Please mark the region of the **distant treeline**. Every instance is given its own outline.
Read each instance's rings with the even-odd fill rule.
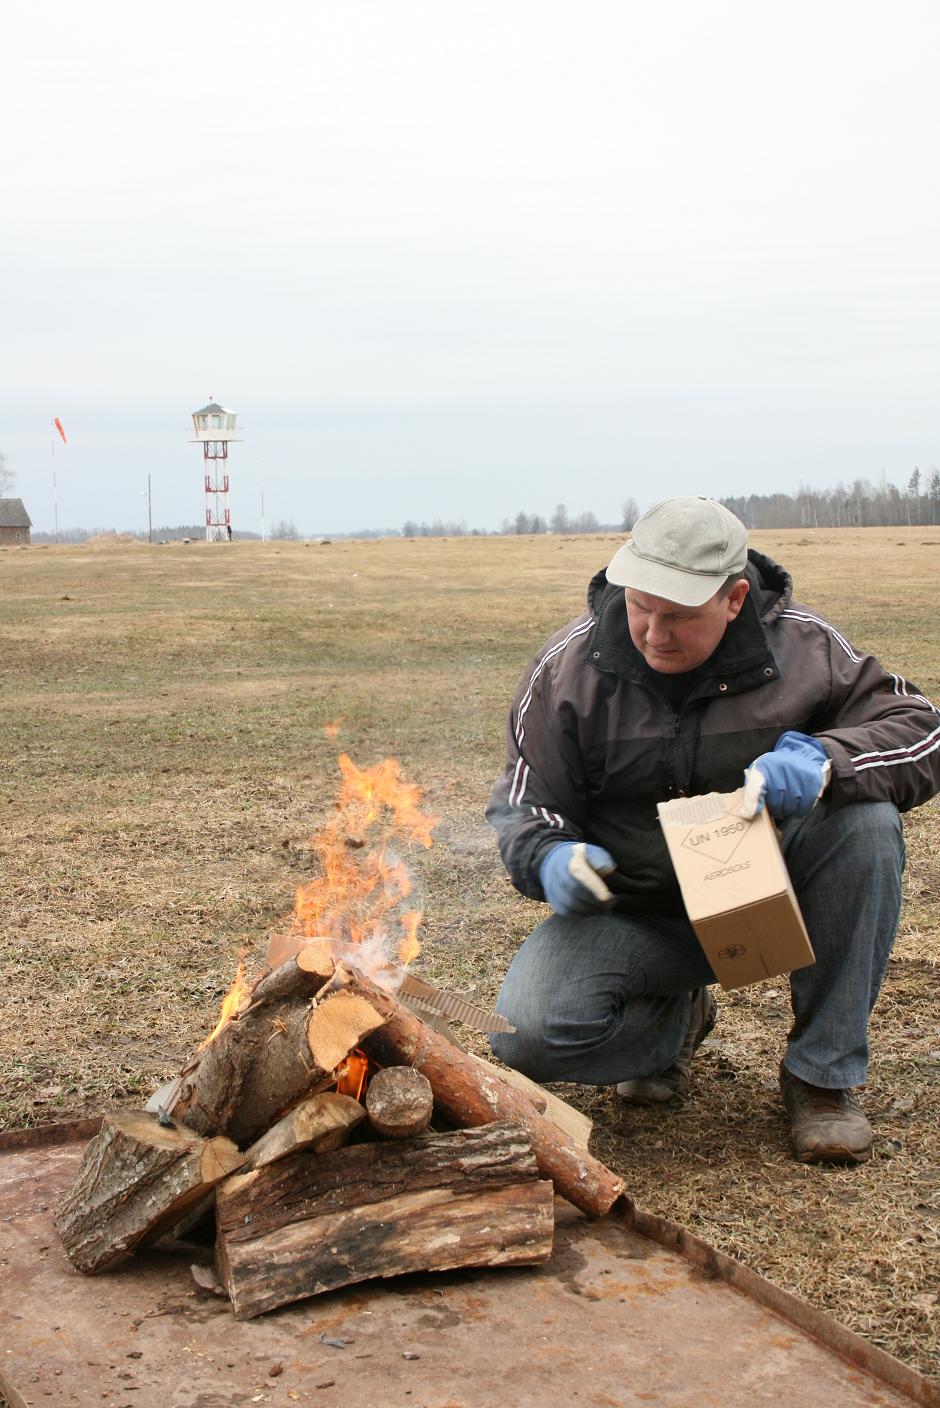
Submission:
[[[571,516],[564,504],[558,504],[550,517],[521,511],[512,519],[504,519],[497,533],[505,535],[525,535],[550,533],[561,534],[580,534],[616,532],[631,527],[639,513],[636,501],[631,498],[624,503],[622,517],[617,523],[602,523],[591,510]],[[476,536],[490,535],[492,530],[476,528],[469,529],[464,521],[448,522],[437,519],[430,523],[406,521],[401,530],[402,536],[407,538],[426,537]]]
[[[916,467],[903,491],[883,476],[877,485],[862,479],[821,491],[801,486],[796,495],[780,493],[717,497],[751,529],[940,525],[940,470],[932,467],[924,474]],[[636,500],[631,497],[624,502],[621,519],[616,523],[601,523],[590,510],[572,517],[561,504],[548,519],[537,513],[519,512],[513,520],[504,520],[499,530],[501,534],[586,533],[629,532],[641,512]],[[431,523],[406,522],[401,530],[404,537],[459,536],[487,530],[468,530],[465,523],[452,523],[436,520]]]
[[[932,467],[924,473],[916,467],[902,490],[883,476],[877,484],[862,479],[821,490],[801,486],[796,494],[777,493],[724,496],[719,500],[740,517],[748,528],[758,529],[940,525],[940,470]],[[291,520],[274,521],[266,535],[270,539],[326,538],[353,539],[446,537],[510,535],[618,533],[629,532],[641,511],[636,498],[626,497],[617,522],[603,522],[590,510],[571,515],[564,504],[558,504],[551,516],[521,510],[511,519],[504,519],[498,530],[468,526],[465,520],[406,521],[400,528],[364,528],[350,532],[301,534]],[[38,543],[81,543],[93,538],[117,537],[147,542],[147,532],[120,533],[104,528],[62,530],[58,535],[34,532],[31,539]],[[154,543],[205,538],[203,523],[153,528]],[[233,539],[259,541],[259,533],[234,530]]]
[[[723,497],[721,501],[749,527],[759,529],[861,526],[911,526],[940,524],[940,471],[932,467],[925,475],[915,468],[903,492],[883,477],[877,485],[863,480],[821,491],[801,487],[796,495],[776,494]]]

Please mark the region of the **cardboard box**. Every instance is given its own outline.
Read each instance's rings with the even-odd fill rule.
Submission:
[[[660,804],[657,810],[689,917],[720,984],[728,989],[792,971],[813,963],[815,958],[786,869],[773,821],[765,810],[749,822],[734,814],[744,791],[727,794],[715,793]]]

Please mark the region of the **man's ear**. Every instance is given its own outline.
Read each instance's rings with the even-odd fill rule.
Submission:
[[[747,580],[742,578],[735,583],[728,594],[726,601],[728,614],[726,619],[730,622],[740,613],[749,590],[749,584]]]

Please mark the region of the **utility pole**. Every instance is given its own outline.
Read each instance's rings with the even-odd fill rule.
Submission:
[[[153,541],[152,528],[152,513],[151,490],[151,476],[148,472],[147,479],[148,515],[148,541],[151,545]]]

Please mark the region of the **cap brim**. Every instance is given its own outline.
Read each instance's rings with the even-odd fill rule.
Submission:
[[[615,555],[606,569],[607,582],[629,588],[688,607],[702,606],[721,588],[727,579],[725,574],[716,575],[685,571],[644,558],[633,550],[632,541],[628,541]]]

